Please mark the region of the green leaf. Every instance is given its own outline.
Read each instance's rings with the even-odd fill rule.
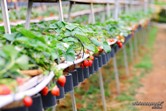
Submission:
[[[12,41],[14,41],[16,35],[17,35],[16,31],[15,33],[9,34],[5,34],[4,36],[7,40]]]
[[[75,59],[75,55],[72,53],[66,53],[65,56],[66,61],[74,61]]]
[[[68,24],[64,27],[67,29],[71,31],[75,29],[77,26],[76,26],[72,24]]]
[[[16,64],[22,69],[28,69],[28,65],[29,61],[28,63],[29,59],[26,55],[23,55],[17,59],[16,60]]]
[[[87,44],[89,45],[85,45],[85,49],[86,48],[91,51],[94,52],[95,52],[95,46],[92,44]]]
[[[97,39],[93,37],[92,39],[91,37],[91,40],[93,43],[94,44],[97,46],[101,46],[102,45]]]
[[[102,47],[103,45],[103,49],[106,51],[104,52],[110,52],[111,50],[111,48],[106,41],[104,41]]]

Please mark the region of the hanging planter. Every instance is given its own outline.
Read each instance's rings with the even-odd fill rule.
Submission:
[[[84,81],[84,79],[83,68],[76,68],[76,69],[78,73],[78,81],[80,82]]]
[[[91,76],[94,72],[94,64],[93,62],[92,66],[89,67],[89,73]]]
[[[106,53],[103,53],[101,54],[102,58],[102,62],[104,66],[107,62],[106,57]]]
[[[65,93],[69,92],[73,90],[73,81],[72,74],[69,73],[66,77],[66,82],[64,88]]]
[[[49,92],[46,96],[42,95],[41,96],[42,101],[44,109],[51,107],[56,105],[56,97],[52,95],[50,91]]]
[[[126,38],[125,36],[125,40],[124,44],[126,44],[128,42],[132,35],[130,33]]]
[[[73,86],[75,87],[78,86],[79,82],[78,77],[78,73],[76,69],[70,72],[72,75]]]
[[[42,95],[38,94],[32,97],[33,101],[33,102],[32,106],[28,108],[28,111],[42,111],[43,107],[41,96]]]
[[[89,78],[89,69],[90,68],[87,67],[83,68],[84,79],[85,78]]]
[[[60,91],[60,95],[55,97],[57,98],[56,99],[58,100],[64,98],[65,94],[65,92],[64,87],[63,87],[57,83],[57,85]]]
[[[102,67],[103,64],[102,59],[102,55],[99,55],[98,58],[99,67]]]
[[[98,57],[95,57],[94,60],[94,71],[97,72],[99,68],[99,62]]]

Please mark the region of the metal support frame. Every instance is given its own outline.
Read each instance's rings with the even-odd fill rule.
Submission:
[[[32,0],[31,2],[30,0],[28,3],[27,11],[27,15],[25,24],[25,28],[28,29],[29,29],[30,25],[30,20],[31,12],[33,4]]]
[[[72,107],[73,111],[77,111],[76,102],[74,92],[74,88],[73,91],[70,92],[70,95],[72,99]]]
[[[100,67],[98,74],[99,74],[99,79],[100,89],[102,100],[104,111],[107,111],[107,109],[105,97],[105,93],[104,89],[103,80],[101,69]]]
[[[128,63],[126,50],[126,46],[124,44],[123,48],[124,60],[125,69],[126,73],[126,76],[129,76],[129,72]]]
[[[114,18],[116,21],[118,19],[119,11],[119,0],[115,0],[115,5]]]
[[[130,48],[130,54],[132,62],[134,59],[133,49],[132,38],[129,40],[129,48],[130,46],[129,50]]]
[[[10,26],[9,17],[8,13],[7,4],[6,0],[1,0],[2,13],[3,17],[4,25],[5,29],[5,33],[11,34],[11,30]]]
[[[111,8],[110,10],[110,4],[108,2],[106,5],[106,14],[108,19],[110,16],[110,12]],[[106,0],[108,1],[110,0]]]
[[[93,3],[90,3],[90,8],[91,14],[90,12],[90,16],[89,20],[90,18],[90,23],[93,23],[94,25],[95,21],[95,16],[94,12]]]
[[[59,11],[59,17],[60,21],[64,21],[63,11],[62,7],[62,3],[61,0],[59,0],[58,7],[59,5],[59,9],[60,13]]]
[[[73,3],[70,2],[69,4],[68,17],[68,22],[70,22],[71,18],[71,14]]]
[[[117,90],[117,93],[120,94],[120,87],[119,74],[118,72],[116,59],[116,55],[114,55],[113,60],[114,68],[115,78]]]
[[[136,31],[134,38],[134,43],[135,55],[136,57],[138,55],[137,42],[137,33]]]

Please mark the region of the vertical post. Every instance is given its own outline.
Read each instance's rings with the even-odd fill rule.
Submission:
[[[106,13],[108,19],[110,16],[110,9],[109,0],[107,0],[106,9]]]
[[[130,52],[131,59],[133,62],[134,57],[133,53],[133,49],[132,38],[131,38],[129,42]]]
[[[94,24],[95,22],[95,17],[94,12],[93,3],[90,3],[90,7],[91,15],[90,14],[91,20],[90,18],[91,22],[92,23]]]
[[[30,25],[30,19],[31,13],[33,2],[32,1],[28,1],[27,14],[25,25],[25,28],[28,29],[29,29]]]
[[[120,87],[119,76],[117,66],[116,59],[116,55],[115,54],[113,58],[114,68],[115,78],[117,90],[118,95],[120,92]],[[114,19],[117,20],[118,19],[119,9],[119,5],[118,7],[119,1],[120,0],[115,0],[115,8]]]
[[[73,4],[74,3],[70,2],[69,5],[68,18],[68,22],[70,22],[71,16],[71,12]]]
[[[106,102],[105,97],[105,93],[103,83],[103,79],[101,69],[100,67],[98,74],[99,74],[99,78],[100,90],[102,98],[102,100],[104,111],[107,111]]]
[[[9,17],[8,13],[7,4],[6,0],[1,0],[2,13],[3,17],[4,24],[5,28],[5,33],[11,34],[11,30],[10,26]]]
[[[138,52],[137,41],[137,33],[136,31],[134,38],[134,45],[135,51],[135,55],[138,56]]]
[[[119,0],[115,0],[115,8],[114,19],[118,20],[116,19],[118,19],[119,11]]]
[[[148,11],[148,0],[144,0],[144,13],[147,13]]]
[[[113,58],[114,70],[116,83],[117,91],[118,94],[120,94],[120,84],[118,71],[117,67],[116,58],[116,54]]]
[[[59,9],[60,13],[59,11],[59,17],[60,21],[64,21],[63,11],[62,7],[62,3],[61,0],[59,0],[58,6],[59,4]]]
[[[73,91],[70,92],[70,93],[72,100],[72,107],[73,111],[77,111],[76,103],[74,93],[74,88]]]
[[[126,46],[124,44],[123,48],[124,60],[125,66],[126,76],[129,76],[129,71],[127,58],[126,50]]]
[[[126,0],[124,1],[125,7],[125,13],[128,13],[128,9],[129,11],[128,6],[128,1]]]

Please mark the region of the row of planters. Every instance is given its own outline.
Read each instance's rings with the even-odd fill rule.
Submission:
[[[26,110],[33,111],[41,111],[41,109],[50,107],[55,105],[58,100],[65,97],[65,93],[72,91],[74,87],[75,87],[85,79],[96,72],[99,68],[106,64],[127,41],[131,38],[135,31],[141,27],[147,27],[149,20],[145,19],[140,22],[145,16],[145,15],[138,12],[140,16],[136,18],[131,15],[123,15],[118,21],[111,19],[103,23],[99,23],[87,25],[83,25],[71,23],[62,22],[58,21],[58,22],[53,21],[49,22],[43,22],[36,24],[32,24],[31,30],[26,30],[21,26],[17,26],[12,28],[12,34],[3,34],[3,30],[1,33],[0,41],[0,61],[2,61],[0,64],[0,97],[8,95],[19,92],[17,88],[27,82],[28,80],[37,75],[48,75],[50,71],[54,72],[55,76],[49,84],[42,89],[40,93],[30,97],[27,95],[20,101],[14,102],[2,108],[2,111],[22,111]],[[57,67],[61,64],[65,64],[68,62],[72,62],[74,64],[64,69]],[[73,61],[84,58],[85,54],[90,56],[80,63],[76,64]]]

